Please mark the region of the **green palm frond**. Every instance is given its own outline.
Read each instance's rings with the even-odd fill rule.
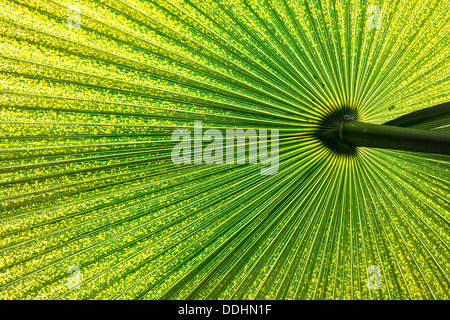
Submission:
[[[448,1],[400,0],[396,1],[204,0],[55,0],[0,1],[0,299],[450,299],[449,156],[370,148],[350,148],[329,135],[345,114],[365,123],[395,125],[403,116],[450,101],[450,7]],[[279,130],[279,167],[277,175],[261,175],[262,164],[173,164],[171,133],[181,128],[194,132],[194,121],[202,121],[203,129]],[[448,133],[448,118],[435,117],[415,127]],[[373,265],[379,268],[380,288],[367,287]],[[79,272],[79,288],[70,287],[68,271]]]

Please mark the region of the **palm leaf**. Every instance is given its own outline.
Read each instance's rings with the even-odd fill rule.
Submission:
[[[0,196],[0,297],[4,299],[361,299],[448,299],[450,290],[449,156],[366,148],[340,149],[322,135],[341,114],[351,112],[357,120],[378,125],[450,100],[449,77],[450,6],[444,1],[384,1],[184,0],[107,0],[1,1],[0,12]],[[204,128],[280,129],[278,174],[266,177],[260,174],[260,164],[208,165],[175,165],[171,160],[171,133],[178,128],[193,129],[194,120],[202,120]],[[79,290],[68,286],[68,267],[77,265],[82,279]],[[380,289],[367,287],[369,266],[379,267]],[[381,8],[379,17],[373,9],[372,4]]]

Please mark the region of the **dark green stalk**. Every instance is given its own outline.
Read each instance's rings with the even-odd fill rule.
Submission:
[[[434,106],[423,109],[407,114],[383,124],[386,125],[400,127],[406,127],[420,129],[431,129],[443,125],[450,123],[450,102],[446,102],[439,105]]]
[[[407,128],[384,125],[379,125],[357,122],[359,121],[350,121],[341,123],[339,130],[339,135],[342,140],[352,146],[358,147],[369,147],[400,150],[450,155],[450,134],[433,130],[424,130]]]

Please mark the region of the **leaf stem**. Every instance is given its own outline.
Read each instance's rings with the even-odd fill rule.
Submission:
[[[364,123],[356,121],[348,121],[341,124],[339,128],[339,135],[342,140],[352,146],[357,147],[369,147],[400,150],[448,155],[450,155],[450,134],[433,130],[424,130],[383,125],[379,125]]]

